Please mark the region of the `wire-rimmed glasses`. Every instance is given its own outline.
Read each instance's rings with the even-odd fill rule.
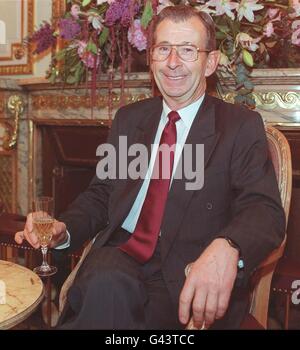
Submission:
[[[200,51],[201,52],[209,52],[212,50],[205,49],[201,49],[195,45],[191,44],[180,44],[176,45],[168,44],[158,44],[151,47],[151,56],[153,61],[165,61],[170,55],[173,49],[175,49],[178,57],[184,61],[191,62],[195,61],[198,59]]]

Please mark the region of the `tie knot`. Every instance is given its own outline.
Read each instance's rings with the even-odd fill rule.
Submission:
[[[180,116],[177,111],[172,111],[170,112],[169,112],[168,116],[170,123],[176,123],[179,119],[180,121]]]

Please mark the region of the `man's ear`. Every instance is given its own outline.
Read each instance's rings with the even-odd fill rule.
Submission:
[[[219,50],[215,50],[208,53],[207,63],[206,65],[205,76],[207,77],[213,74],[217,68],[219,63],[220,57],[220,52]]]

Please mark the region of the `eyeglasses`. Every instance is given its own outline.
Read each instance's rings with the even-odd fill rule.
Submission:
[[[164,61],[169,57],[171,53],[173,48],[175,48],[178,57],[184,61],[192,62],[197,60],[199,55],[199,52],[209,52],[211,51],[206,49],[202,50],[196,46],[191,44],[182,44],[178,45],[164,44],[160,44],[156,45],[151,48],[151,52],[152,60],[155,61]]]

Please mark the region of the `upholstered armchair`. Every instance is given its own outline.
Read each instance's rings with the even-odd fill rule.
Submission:
[[[26,217],[17,214],[7,213],[4,210],[4,204],[0,198],[0,259],[5,260],[7,259],[8,250],[11,249],[12,252],[22,247],[25,251],[25,265],[29,267],[29,261],[31,257],[31,253],[33,250],[28,243],[24,242],[21,246],[18,246],[14,240],[14,236],[17,231],[23,230],[26,221]]]

